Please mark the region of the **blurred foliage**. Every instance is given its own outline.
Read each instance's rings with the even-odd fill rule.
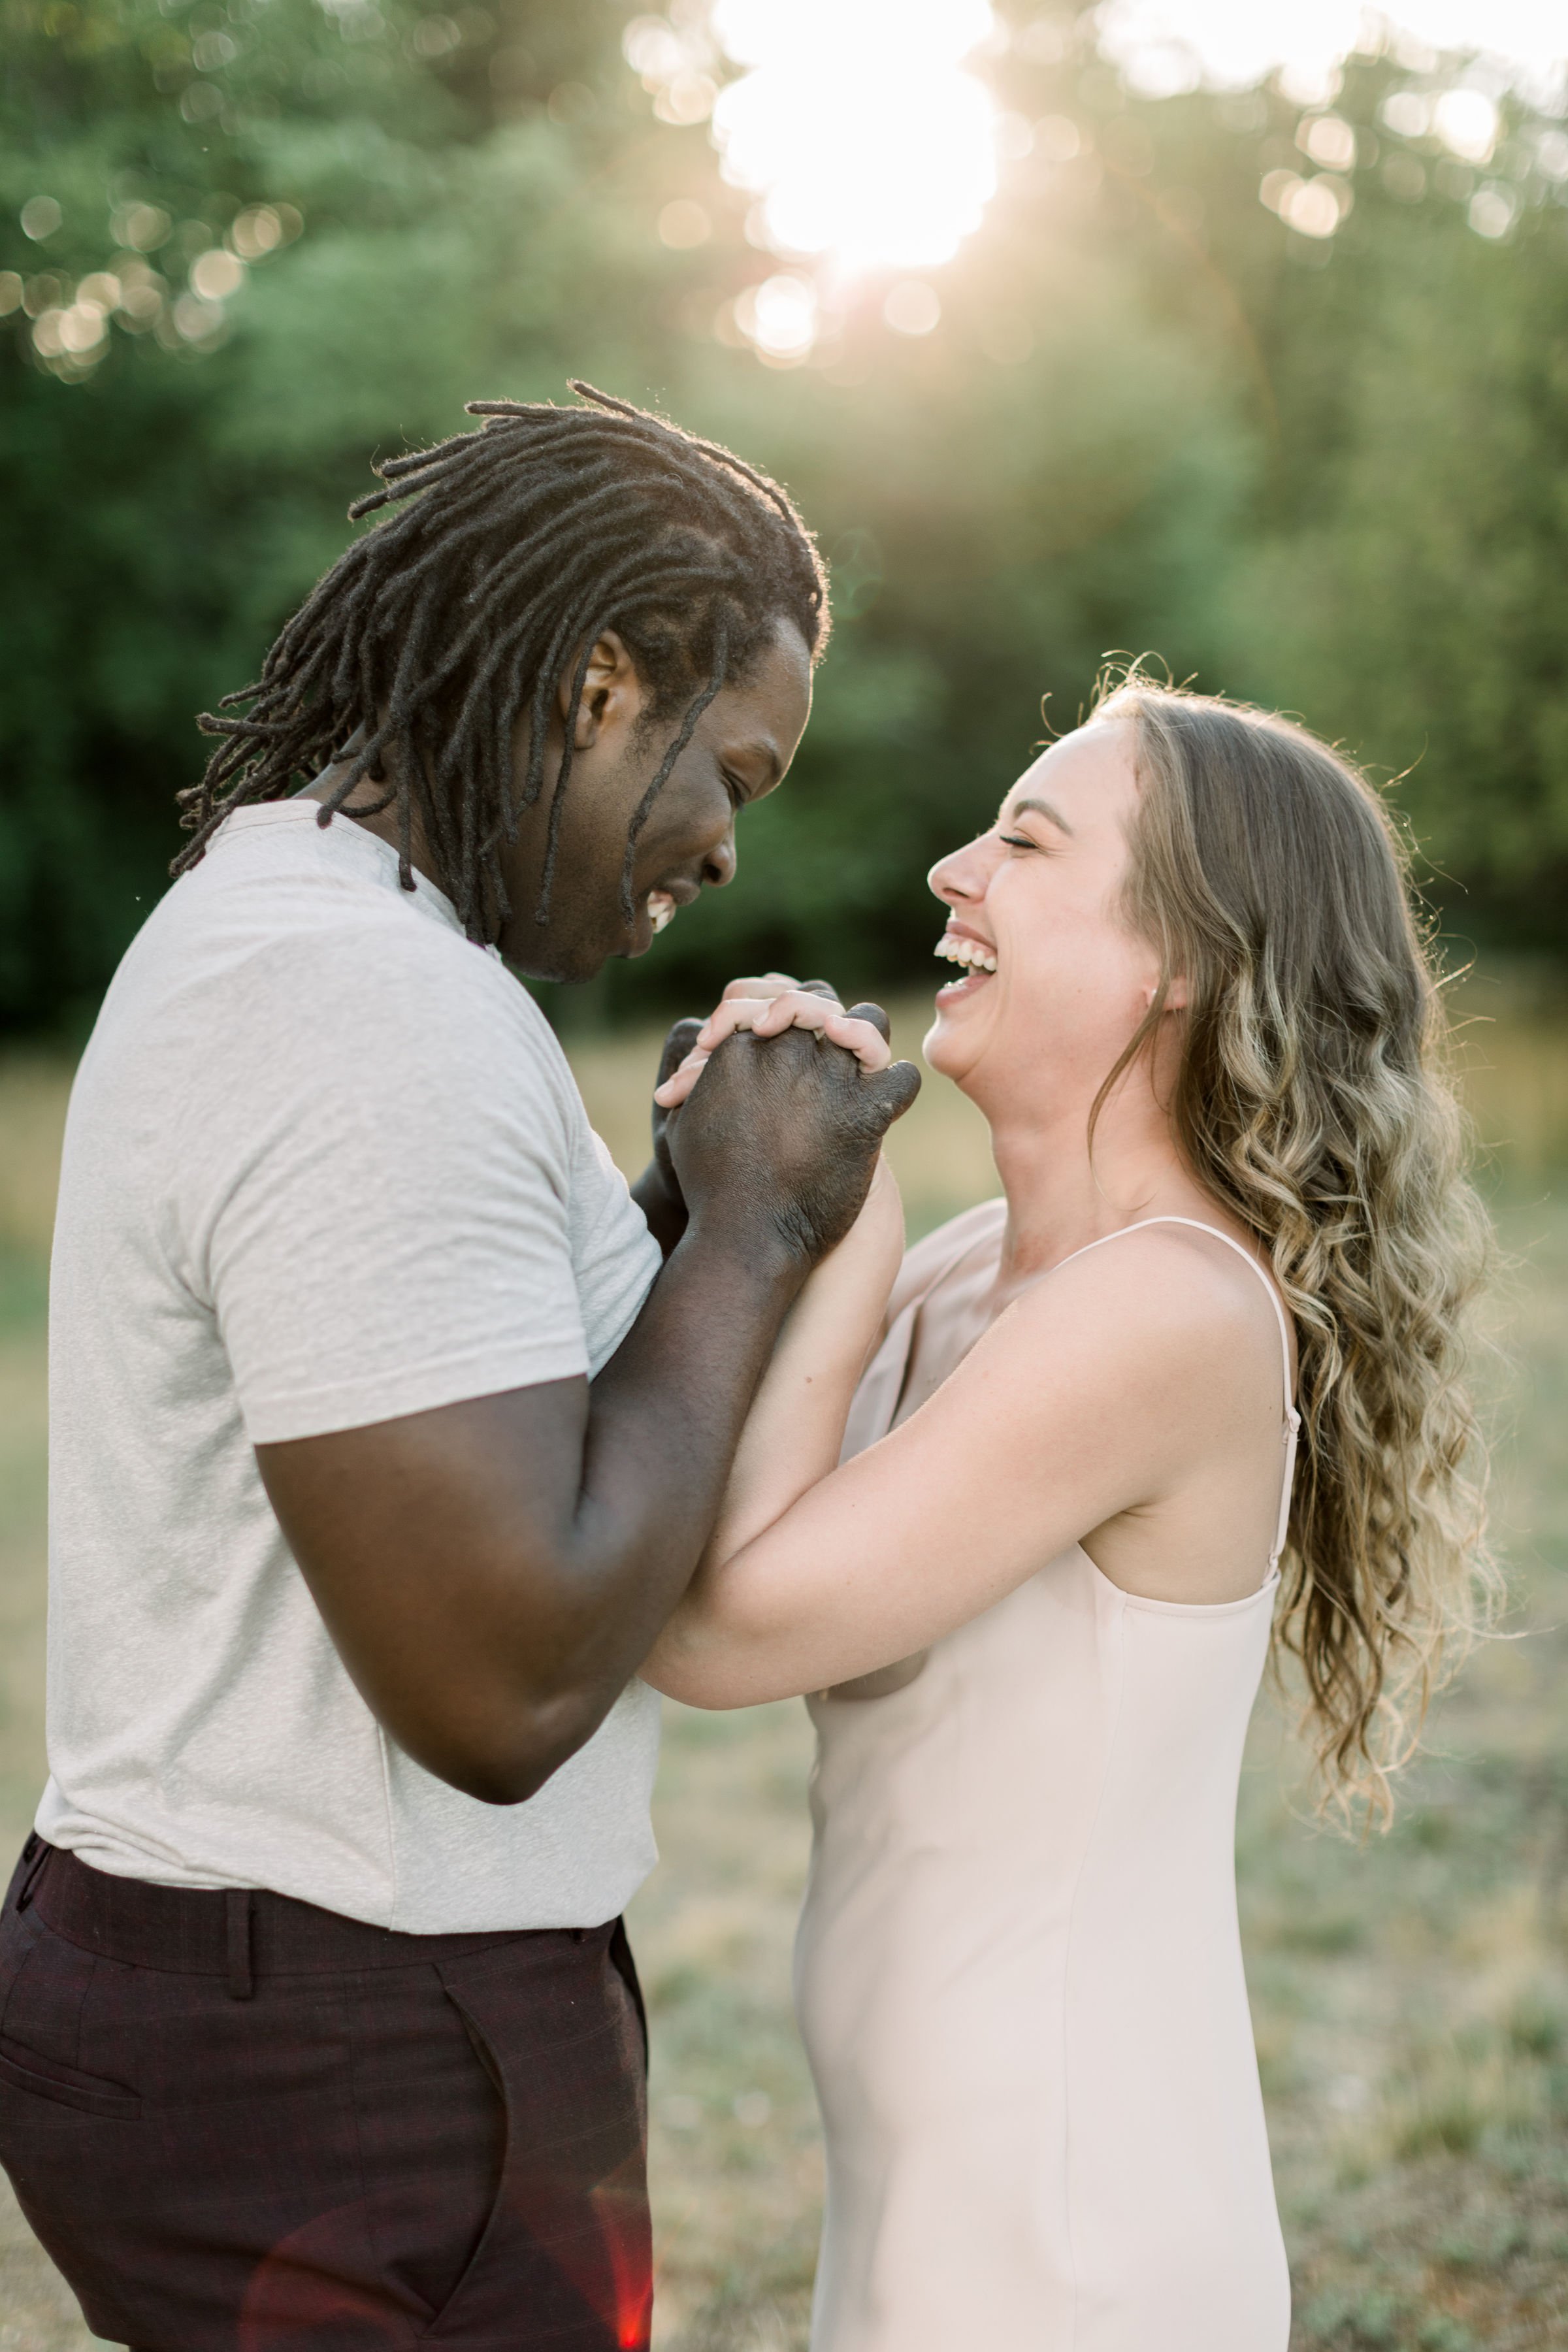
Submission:
[[[878,280],[807,366],[765,367],[737,333],[733,298],[779,265],[746,242],[746,198],[721,181],[704,125],[661,122],[622,53],[625,0],[497,0],[441,14],[401,0],[0,0],[0,474],[16,555],[0,572],[6,658],[0,684],[0,1024],[79,1025],[167,867],[173,793],[201,763],[192,713],[253,675],[279,623],[342,544],[369,457],[453,430],[469,396],[560,397],[577,373],[725,439],[790,484],[832,560],[838,618],[811,730],[789,787],[744,821],[739,883],[687,917],[647,964],[595,985],[584,1011],[693,994],[761,956],[862,985],[907,974],[931,938],[925,866],[988,814],[1049,718],[1071,724],[1107,648],[1157,648],[1180,677],[1292,708],[1393,776],[1455,929],[1552,946],[1568,847],[1568,144],[1506,99],[1503,147],[1482,173],[1384,115],[1389,93],[1441,85],[1456,62],[1356,58],[1331,112],[1355,157],[1330,179],[1352,207],[1331,238],[1293,230],[1258,199],[1286,172],[1310,178],[1313,115],[1279,90],[1139,98],[1094,51],[1087,12],[1018,23],[984,68],[1035,135],[957,263],[933,274],[943,318],[920,339],[888,330]],[[660,243],[659,215],[677,197],[700,206],[710,233],[679,250]]]

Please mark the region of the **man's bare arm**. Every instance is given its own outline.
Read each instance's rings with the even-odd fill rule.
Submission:
[[[353,1431],[258,1448],[261,1472],[280,1524],[350,1674],[381,1723],[429,1771],[489,1803],[526,1800],[592,1735],[643,1659],[690,1576],[710,1536],[747,1411],[784,1316],[813,1264],[849,1228],[864,1197],[882,1135],[919,1085],[909,1065],[869,1076],[843,1050],[795,1031],[778,1040],[732,1039],[715,1057],[670,1130],[673,1164],[691,1217],[626,1340],[595,1381],[553,1381]]]

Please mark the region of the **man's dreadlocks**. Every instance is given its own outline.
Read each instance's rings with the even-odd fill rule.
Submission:
[[[576,720],[593,646],[607,628],[619,632],[650,695],[649,724],[687,708],[631,821],[623,871],[623,917],[634,919],[631,879],[637,838],[709,702],[760,653],[780,616],[793,621],[815,657],[826,639],[826,578],[812,539],[784,491],[725,449],[574,380],[584,407],[470,402],[480,428],[375,467],[384,487],[350,507],[353,521],[395,501],[413,501],[358,539],[319,583],[271,647],[258,682],[222,699],[219,713],[249,704],[247,716],[200,715],[201,730],[222,739],[200,783],[179,793],[183,824],[195,835],[171,869],[187,871],[234,806],[288,795],[295,782],[341,760],[343,771],[320,814],[324,825],[367,776],[385,789],[360,815],[397,807],[401,881],[411,890],[414,808],[442,882],[471,939],[495,941],[510,913],[498,855],[542,790],[549,714],[561,682],[573,665],[564,746],[551,810],[536,920],[547,920]],[[514,736],[526,720],[527,764],[520,790],[514,775]]]

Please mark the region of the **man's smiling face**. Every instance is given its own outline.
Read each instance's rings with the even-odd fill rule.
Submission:
[[[556,710],[543,792],[501,860],[511,911],[498,943],[508,961],[534,977],[563,981],[589,980],[613,957],[637,957],[679,908],[693,902],[704,886],[723,887],[736,870],[735,820],[739,809],[773,791],[787,771],[810,714],[813,666],[805,642],[793,624],[782,618],[740,678],[725,686],[706,708],[639,833],[632,870],[633,922],[626,922],[621,888],[628,833],[645,793],[682,720],[680,709],[649,723],[649,697],[618,636],[607,631],[594,649],[574,732],[573,762],[561,819],[547,921],[535,919],[548,844],[550,810],[564,743],[564,710]],[[527,745],[519,742],[520,780]]]

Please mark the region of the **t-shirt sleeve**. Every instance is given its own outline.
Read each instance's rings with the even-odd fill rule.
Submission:
[[[191,1281],[214,1311],[251,1443],[269,1444],[366,1425],[471,1398],[585,1373],[589,1354],[572,1256],[568,1191],[574,1153],[573,1096],[541,1017],[515,982],[481,951],[440,933],[411,955],[405,929],[395,961],[319,949],[279,987],[251,968],[252,992],[241,1018],[225,1024],[226,1082],[215,1087],[207,1120],[187,1130],[180,1192]]]

